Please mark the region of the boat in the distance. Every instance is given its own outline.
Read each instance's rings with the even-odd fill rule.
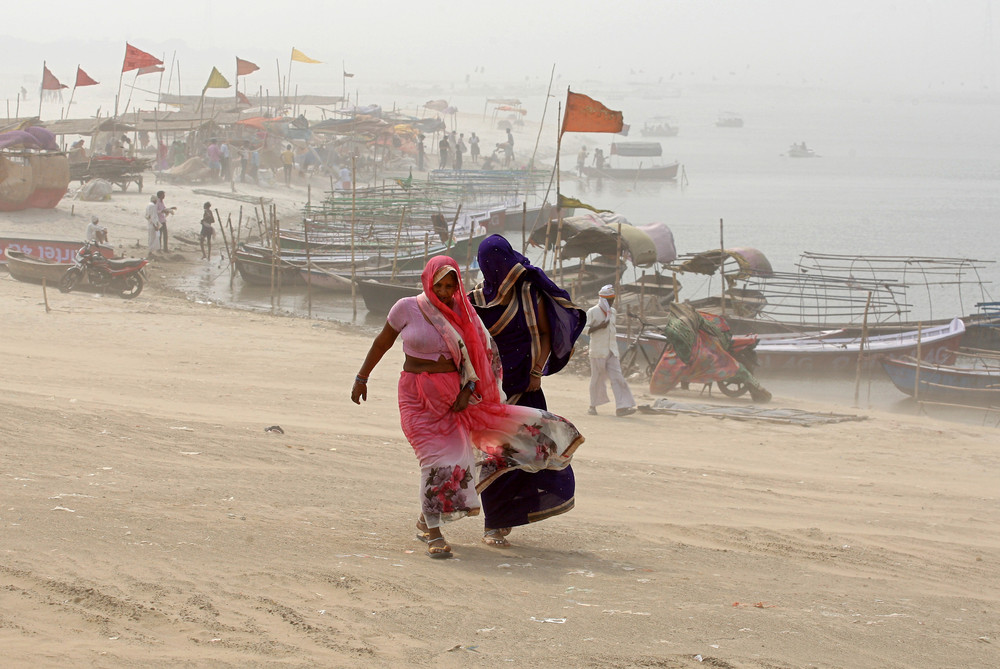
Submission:
[[[643,137],[673,137],[679,135],[679,127],[668,118],[664,117],[654,117],[645,123],[640,132]]]
[[[715,125],[718,127],[725,127],[740,128],[744,126],[743,118],[736,114],[731,112],[723,112],[716,121]]]
[[[800,143],[793,143],[789,148],[787,153],[788,157],[799,158],[806,158],[819,157],[813,149],[808,147],[804,141]]]
[[[660,164],[658,160],[662,155],[662,146],[657,142],[612,142],[610,155],[628,159],[633,165],[623,165],[621,160],[616,160],[613,167],[610,161],[601,167],[583,167],[583,174],[589,178],[604,178],[630,181],[643,180],[671,181],[676,180],[679,168],[679,162]]]

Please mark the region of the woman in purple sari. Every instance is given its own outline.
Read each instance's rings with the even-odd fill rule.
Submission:
[[[492,234],[479,245],[477,260],[484,280],[468,296],[498,347],[503,370],[502,384],[507,403],[548,410],[541,384],[542,377],[561,371],[571,357],[575,342],[585,326],[586,313],[573,304],[568,293],[551,281],[542,270],[532,265],[525,256],[515,251],[504,237]],[[546,470],[533,473],[514,471],[505,474],[481,494],[485,520],[484,544],[505,549],[511,545],[506,538],[512,527],[534,522],[569,511],[574,505],[575,481],[571,466],[559,471]]]

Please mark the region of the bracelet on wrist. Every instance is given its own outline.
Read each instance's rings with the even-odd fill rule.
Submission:
[[[533,369],[530,371],[530,375],[534,377],[539,378],[543,377],[543,373],[542,370],[539,370]]]
[[[363,384],[367,384],[368,378],[369,377],[364,377],[360,375],[356,375],[356,382]]]

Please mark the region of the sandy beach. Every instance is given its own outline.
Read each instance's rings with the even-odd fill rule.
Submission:
[[[864,415],[866,420],[808,427],[690,416],[587,416],[587,377],[566,372],[543,381],[551,410],[572,420],[587,438],[575,457],[577,507],[569,513],[513,532],[513,549],[502,551],[481,545],[481,519],[467,519],[444,528],[457,559],[432,562],[415,539],[417,463],[399,427],[394,384],[403,358],[398,345],[371,376],[369,401],[359,408],[349,401],[350,384],[371,341],[372,328],[228,309],[186,298],[171,286],[177,276],[205,271],[194,239],[202,202],[210,199],[224,217],[239,214],[240,201],[213,198],[186,186],[147,183],[144,193],[115,191],[110,202],[63,201],[56,209],[0,214],[0,234],[77,239],[94,213],[127,255],[145,255],[143,210],[151,192],[163,187],[179,214],[171,221],[172,256],[153,262],[144,294],[132,301],[86,292],[62,293],[0,275],[3,435],[0,439],[0,640],[6,667],[700,667],[777,669],[807,667],[995,667],[1000,639],[1000,522],[997,429],[774,396],[773,406]],[[281,216],[294,220],[310,195],[301,181],[290,189],[236,185],[241,194],[273,198]],[[647,388],[633,387],[641,404],[652,402]],[[704,401],[692,392],[674,398]]]

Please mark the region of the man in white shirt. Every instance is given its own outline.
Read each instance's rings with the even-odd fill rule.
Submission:
[[[101,244],[106,244],[108,239],[106,227],[99,224],[99,219],[95,214],[86,228],[86,241]]]
[[[590,403],[588,414],[597,415],[596,406],[610,402],[607,394],[606,381],[610,381],[616,405],[616,416],[623,417],[636,412],[635,401],[621,370],[617,345],[615,320],[616,310],[612,307],[615,297],[614,286],[606,285],[599,291],[599,303],[587,311],[586,330],[590,337],[589,355],[591,364]]]
[[[145,218],[147,222],[148,234],[148,256],[152,257],[155,251],[160,250],[160,226],[158,212],[158,199],[156,195],[152,195],[146,207],[145,212]]]

